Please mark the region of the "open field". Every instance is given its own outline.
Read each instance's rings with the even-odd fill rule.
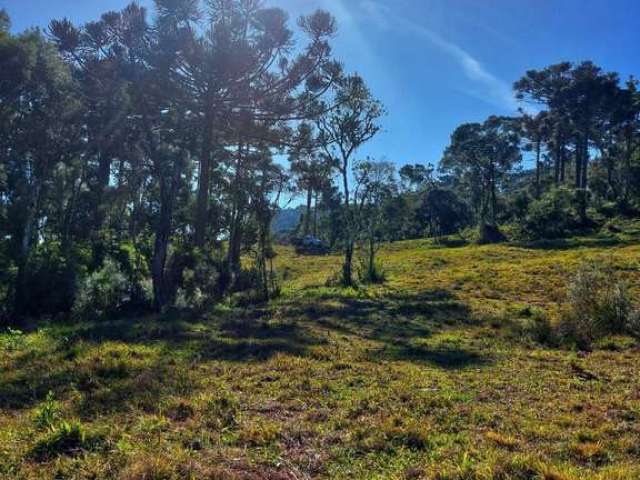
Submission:
[[[71,326],[52,326],[24,334],[10,333],[0,336],[0,478],[234,479],[375,478],[408,479],[627,479],[640,478],[640,345],[631,338],[615,337],[602,340],[590,354],[542,344],[536,321],[545,314],[553,323],[564,299],[566,283],[578,264],[588,258],[604,258],[637,287],[640,253],[636,230],[623,235],[585,238],[527,246],[438,246],[429,241],[407,241],[385,246],[381,252],[388,280],[384,285],[345,290],[323,286],[341,260],[337,257],[296,257],[290,249],[282,249],[277,261],[284,276],[282,298],[268,305],[247,309],[229,304],[212,308],[204,316],[181,314]]]

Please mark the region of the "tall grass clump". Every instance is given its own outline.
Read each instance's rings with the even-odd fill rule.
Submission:
[[[633,306],[629,293],[627,284],[617,276],[614,270],[601,262],[589,262],[580,266],[569,286],[567,304],[560,318],[559,327],[560,336],[568,343],[572,343],[581,348],[589,348],[593,342],[609,334],[626,333],[633,334],[638,325],[638,315]]]
[[[358,267],[357,272],[359,281],[364,284],[383,284],[386,280],[386,273],[383,267],[382,262],[377,259],[372,261],[369,259],[361,258]]]
[[[83,452],[96,450],[102,446],[104,439],[101,435],[89,434],[81,423],[75,421],[71,422],[63,421],[55,425],[50,427],[45,435],[39,438],[35,445],[30,452],[33,459],[40,462],[47,461],[59,456],[64,455],[72,456]]]

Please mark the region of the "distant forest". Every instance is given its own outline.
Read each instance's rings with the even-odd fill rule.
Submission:
[[[341,285],[384,280],[376,254],[381,242],[454,235],[482,243],[517,239],[526,241],[575,235],[599,227],[616,216],[637,216],[640,203],[640,96],[635,78],[622,79],[590,62],[564,62],[527,72],[514,83],[514,94],[522,103],[521,113],[512,117],[495,116],[456,128],[442,158],[435,163],[361,158],[358,150],[382,129],[386,110],[360,77],[334,58],[329,41],[339,32],[333,15],[321,10],[292,22],[286,12],[254,1],[156,0],[153,15],[136,3],[81,26],[64,19],[53,20],[47,29],[13,34],[5,11],[0,16],[0,316],[5,324],[19,325],[30,317],[65,315],[108,315],[116,311],[163,311],[170,307],[218,301],[233,292],[246,291],[258,302],[279,295],[279,277],[274,268],[274,218],[291,197],[303,200],[292,230],[278,240],[294,242],[311,234],[345,257],[335,281]]]

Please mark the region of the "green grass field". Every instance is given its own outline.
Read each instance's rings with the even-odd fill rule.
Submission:
[[[606,260],[635,287],[640,279],[638,231],[524,246],[438,246],[427,240],[387,244],[380,253],[388,280],[384,285],[344,290],[324,286],[341,261],[338,257],[297,257],[290,249],[281,249],[277,260],[284,294],[272,304],[249,308],[227,305],[212,306],[205,316],[174,315],[89,324],[45,327],[29,333],[7,333],[0,336],[0,477],[23,479],[295,479],[318,478],[355,479],[640,479],[640,344],[628,337],[611,337],[599,342],[590,354],[541,343],[537,319],[544,315],[554,323],[564,300],[567,283],[578,264],[593,257]]]

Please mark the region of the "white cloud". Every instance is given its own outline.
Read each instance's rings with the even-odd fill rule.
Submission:
[[[480,61],[459,45],[446,39],[432,30],[411,20],[397,15],[386,6],[377,1],[371,0],[362,0],[360,4],[362,9],[372,22],[382,29],[389,30],[393,27],[399,27],[405,31],[409,31],[427,40],[434,46],[458,63],[466,77],[479,85],[483,91],[483,97],[488,101],[502,108],[515,111],[519,106],[514,96],[511,87],[508,83],[498,78],[485,68]]]

